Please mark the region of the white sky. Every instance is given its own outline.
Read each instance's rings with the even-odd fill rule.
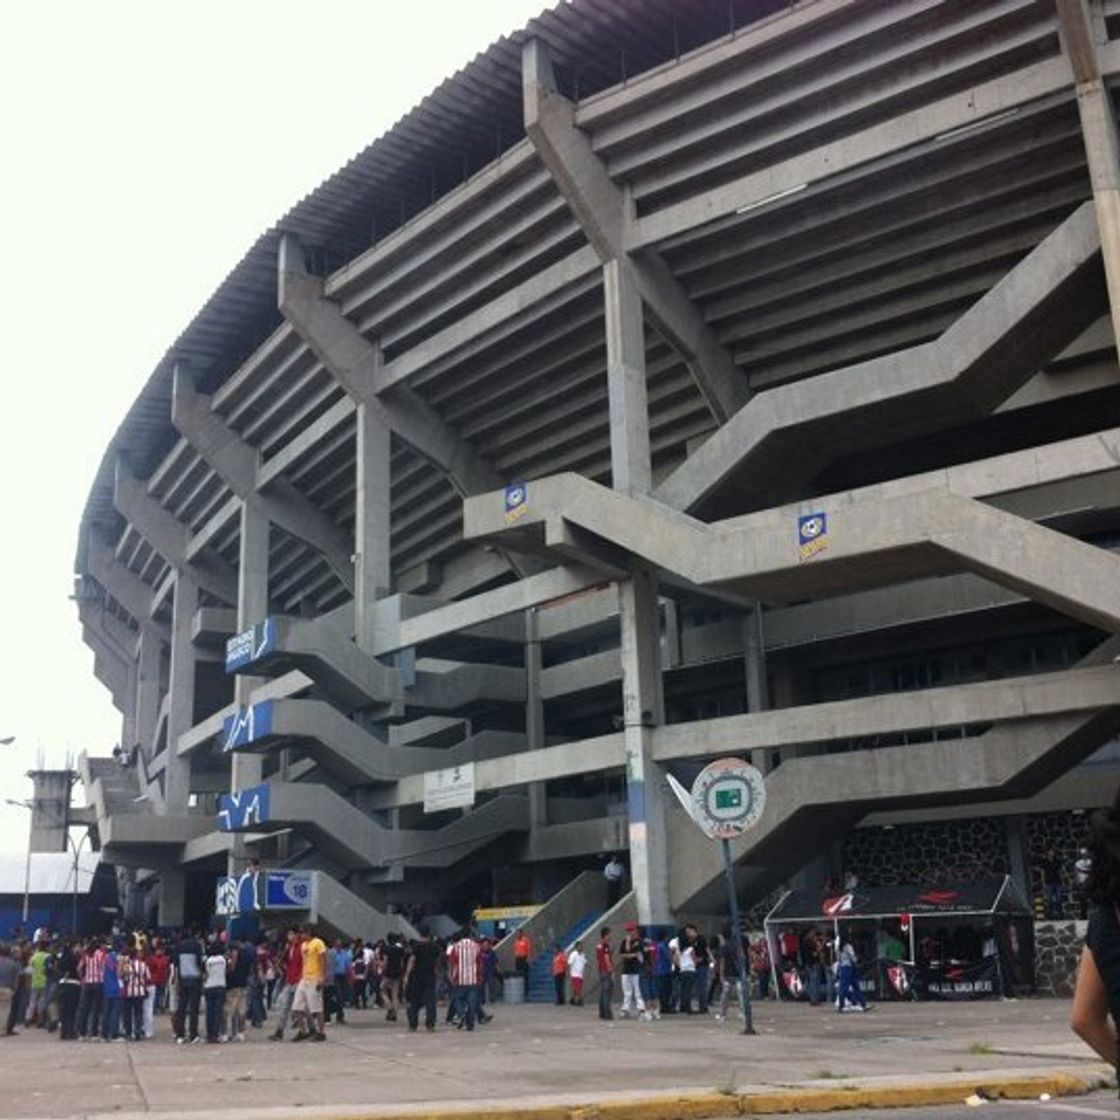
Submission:
[[[3,377],[0,401],[0,736],[17,735],[16,744],[0,748],[0,851],[26,847],[27,812],[1,803],[30,796],[26,770],[39,763],[65,765],[67,754],[108,753],[119,737],[120,719],[95,677],[70,595],[79,518],[101,456],[127,408],[164,352],[261,232],[474,55],[545,8],[549,0],[427,0],[416,5],[377,0],[194,0],[188,3],[153,0],[14,0],[0,5],[0,104],[4,105],[0,183],[6,264],[0,272]]]

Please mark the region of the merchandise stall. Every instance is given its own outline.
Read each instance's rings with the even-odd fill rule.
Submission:
[[[1007,875],[1001,879],[922,886],[859,887],[843,892],[787,892],[764,920],[773,965],[774,981],[782,998],[807,1000],[810,988],[808,972],[811,938],[825,938],[836,947],[842,934],[851,941],[857,954],[860,988],[871,999],[965,1000],[1029,994],[1034,986],[1033,916]]]

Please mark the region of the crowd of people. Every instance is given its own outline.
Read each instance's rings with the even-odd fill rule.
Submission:
[[[45,931],[0,949],[0,1018],[9,1036],[31,1027],[56,1032],[63,1040],[141,1041],[155,1037],[157,1017],[167,1016],[171,1029],[162,1031],[180,1044],[242,1042],[253,1029],[272,1041],[323,1041],[330,1026],[346,1024],[348,1009],[381,1009],[390,1023],[402,1014],[409,1030],[436,1030],[441,1004],[447,1024],[470,1031],[490,1020],[487,1007],[502,995],[502,982],[495,945],[466,927],[449,939],[434,939],[423,924],[413,941],[394,934],[377,941],[327,941],[308,925],[251,937],[190,931],[164,936],[136,933],[125,936],[58,938]],[[602,927],[593,946],[551,947],[550,958],[556,1005],[582,1007],[588,977],[597,979],[599,1018],[623,1017],[652,1021],[668,1015],[714,1015],[718,1021],[741,1012],[740,967],[744,969],[754,999],[770,995],[771,961],[765,938],[733,937],[729,927],[709,938],[691,924],[678,931],[662,927],[646,932],[631,921],[616,944],[609,927]],[[514,939],[515,972],[526,976],[535,947],[524,930]],[[851,949],[840,948],[838,987],[857,1006],[863,998],[845,971]],[[817,945],[822,963],[830,949]]]
[[[170,1019],[170,1037],[179,1044],[241,1042],[249,1030],[265,1028],[273,1020],[266,1037],[273,1041],[324,1041],[329,1024],[345,1024],[347,1009],[381,1008],[391,1023],[402,1009],[409,1029],[436,1030],[439,1002],[447,1002],[447,1021],[468,1031],[491,1019],[484,1006],[493,998],[498,965],[492,944],[465,930],[445,942],[433,939],[422,924],[419,936],[408,944],[397,934],[378,941],[325,941],[311,926],[295,927],[250,938],[185,931],[165,937],[137,933],[104,937],[57,937],[44,930],[0,947],[0,1021],[8,1037],[35,1028],[57,1033],[62,1040],[141,1041],[155,1037],[157,1016]]]
[[[739,997],[740,954],[729,926],[709,939],[690,923],[678,931],[662,927],[647,932],[630,921],[616,946],[610,927],[601,927],[590,958],[581,939],[568,952],[560,945],[553,946],[551,964],[556,1004],[582,1006],[588,967],[592,959],[598,986],[598,1004],[600,1019],[613,1019],[616,978],[621,989],[620,1015],[651,1021],[666,1015],[714,1015],[718,1019],[726,1018],[730,999]],[[753,941],[741,933],[742,967],[756,997],[768,997],[771,966],[766,940],[760,937]],[[527,936],[520,934],[515,942],[515,961],[527,960],[532,950]]]

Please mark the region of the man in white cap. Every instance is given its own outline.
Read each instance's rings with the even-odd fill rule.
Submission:
[[[619,946],[623,1000],[621,1012],[623,1018],[629,1018],[632,1011],[643,1019],[648,1017],[646,1007],[640,989],[640,981],[643,959],[643,947],[636,923],[628,922],[625,927],[625,935]]]

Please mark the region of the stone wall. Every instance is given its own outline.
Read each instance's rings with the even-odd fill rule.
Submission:
[[[1088,835],[1088,815],[1084,813],[1062,812],[1032,815],[1025,818],[1031,873],[1032,892],[1036,899],[1041,899],[1043,892],[1041,865],[1048,849],[1053,846],[1062,868],[1063,882],[1063,896],[1062,917],[1069,920],[1080,918],[1080,901],[1075,893],[1073,871],[1079,848],[1085,845]]]
[[[869,886],[963,882],[1001,877],[1010,871],[1004,823],[1001,818],[983,818],[901,825],[890,828],[853,829],[843,841],[842,870],[854,872],[862,884]]]
[[[1086,927],[1086,923],[1079,921],[1068,921],[1054,922],[1035,922],[1036,989],[1039,996],[1066,997],[1072,995]]]

